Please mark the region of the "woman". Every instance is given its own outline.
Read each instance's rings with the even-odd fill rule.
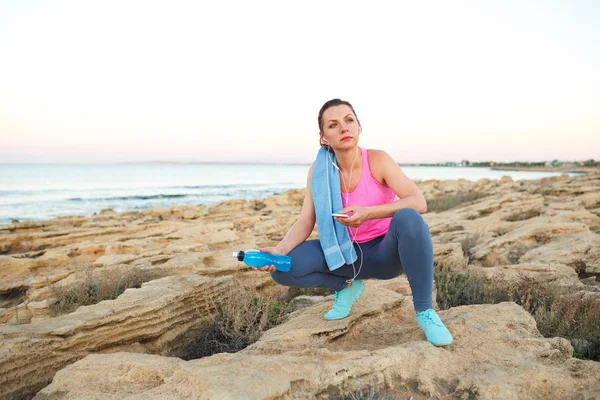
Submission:
[[[338,164],[334,164],[340,175],[342,203],[344,207],[340,212],[350,217],[333,217],[336,221],[346,226],[358,257],[356,263],[346,264],[333,270],[329,269],[319,240],[307,240],[315,226],[316,219],[315,208],[311,191],[311,180],[315,163],[309,169],[305,196],[300,216],[277,246],[259,249],[267,253],[289,255],[292,259],[292,269],[288,272],[275,271],[274,266],[262,267],[261,271],[268,271],[276,282],[285,286],[330,288],[335,291],[333,308],[324,316],[329,320],[344,318],[349,314],[351,306],[362,294],[364,285],[361,279],[392,279],[405,271],[412,290],[417,322],[430,342],[436,346],[449,345],[453,338],[432,307],[433,271],[433,248],[428,226],[420,215],[427,210],[426,200],[414,182],[407,177],[387,153],[381,150],[367,150],[359,147],[358,142],[362,127],[351,104],[338,98],[325,103],[319,112],[318,121],[321,147],[334,154]]]

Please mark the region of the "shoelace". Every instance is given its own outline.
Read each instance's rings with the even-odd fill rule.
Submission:
[[[334,304],[337,303],[337,299],[338,300],[340,296],[342,291],[348,288],[345,288],[339,291],[336,291],[334,294]]]
[[[425,325],[426,326],[433,324],[437,326],[442,326],[440,323],[433,319],[433,317],[428,313],[421,316]]]

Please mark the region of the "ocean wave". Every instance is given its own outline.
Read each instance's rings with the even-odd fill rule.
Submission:
[[[164,188],[172,188],[197,189],[216,189],[239,188],[251,188],[274,187],[283,187],[297,184],[293,182],[279,182],[275,183],[267,182],[262,182],[258,183],[240,183],[232,184],[210,185],[202,185],[180,186],[168,186]]]
[[[149,190],[156,191],[167,189],[199,189],[203,190],[218,189],[232,189],[236,188],[243,189],[249,188],[260,189],[265,189],[295,186],[299,184],[292,182],[279,182],[275,183],[269,182],[255,182],[253,183],[220,184],[218,185],[210,184],[204,185],[188,185],[166,186],[155,186],[137,187],[132,189],[139,191]],[[83,189],[79,188],[47,189],[28,190],[24,189],[20,190],[0,190],[0,197],[19,196],[36,196],[57,193],[79,192],[84,191],[90,193],[97,191],[109,192],[112,191],[120,191],[133,188],[117,187],[112,188],[104,187],[97,187],[99,188]],[[77,200],[83,198],[76,197],[65,200]]]
[[[193,194],[159,194],[155,195],[144,195],[122,196],[116,197],[94,198],[71,198],[65,200],[67,201],[103,201],[126,200],[148,200],[161,199],[182,198],[186,197],[197,196]]]

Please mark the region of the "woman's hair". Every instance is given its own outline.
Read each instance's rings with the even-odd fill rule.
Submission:
[[[338,99],[332,99],[323,104],[319,112],[318,117],[319,133],[323,132],[323,122],[322,120],[323,114],[328,108],[341,105],[345,105],[349,107],[352,111],[358,122],[359,122],[357,115],[353,107],[349,102]],[[319,140],[320,146],[329,151],[333,153],[333,150],[328,146],[321,143],[321,135],[319,135]]]

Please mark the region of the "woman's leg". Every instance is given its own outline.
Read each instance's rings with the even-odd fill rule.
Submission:
[[[391,252],[395,253],[397,260],[395,269],[390,262],[385,271],[386,277],[382,277],[381,265],[389,260],[381,256],[380,242],[384,239],[384,235],[369,242],[360,244],[360,250],[355,242],[354,247],[359,258],[354,263],[355,271],[352,264],[347,264],[332,271],[328,268],[319,240],[309,240],[300,244],[288,254],[292,259],[292,266],[289,272],[274,271],[270,273],[274,281],[282,285],[306,288],[328,288],[338,292],[348,286],[347,280],[355,275],[354,271],[358,272],[363,258],[362,267],[357,278],[364,279],[373,278],[390,279],[401,274],[402,270],[397,255],[397,250],[391,248]]]
[[[282,285],[305,288],[328,288],[339,292],[347,286],[346,278],[342,276],[334,274],[328,268],[319,240],[317,239],[303,242],[295,248],[288,254],[292,259],[291,269],[287,272],[275,271],[270,273],[274,281]]]
[[[454,339],[432,307],[433,273],[433,247],[428,226],[420,214],[414,209],[406,208],[397,211],[392,218],[387,234],[362,244],[354,244],[358,257],[354,265],[346,265],[329,272],[318,240],[304,242],[289,254],[292,258],[292,269],[289,273],[271,272],[274,280],[282,285],[305,287],[328,287],[338,292],[346,287],[346,278],[351,278],[358,272],[357,279],[375,278],[380,279],[392,279],[405,270],[411,287],[417,323],[423,330],[429,342],[436,346],[450,345]],[[347,316],[353,303],[362,293],[362,283],[360,281],[357,289],[355,284],[347,290],[358,293],[337,293],[333,309],[325,315],[325,319],[339,319]],[[351,299],[339,301],[343,294]]]
[[[422,311],[432,308],[433,272],[433,247],[428,225],[420,214],[412,208],[405,208],[397,211],[392,218],[389,230],[381,244],[382,249],[395,248],[399,257],[401,265],[406,273],[412,292],[415,311]]]
[[[347,264],[332,271],[328,269],[320,244],[318,240],[310,240],[303,242],[288,254],[292,259],[292,269],[288,272],[275,271],[270,273],[275,282],[287,286],[328,288],[339,292],[347,286],[346,279],[354,277],[355,272],[359,272],[357,279],[391,279],[398,276],[405,270],[412,291],[415,310],[420,311],[432,308],[433,270],[433,248],[428,226],[420,214],[412,208],[403,208],[394,214],[388,231],[385,235],[364,243],[354,245],[358,258],[354,265]]]
[[[359,272],[357,279],[391,279],[400,275],[403,271],[406,272],[413,295],[414,310],[421,311],[432,308],[433,272],[433,247],[428,226],[421,215],[415,210],[411,208],[405,208],[397,211],[392,218],[390,226],[386,235],[361,244],[359,249],[358,244],[353,244],[359,257],[354,264],[355,271]],[[349,277],[354,276],[352,265],[346,265],[330,272],[334,274],[338,274]],[[361,258],[363,262],[361,268]]]
[[[432,307],[433,273],[433,247],[428,226],[422,217],[416,210],[408,208],[397,211],[392,218],[390,228],[380,246],[385,254],[390,254],[390,248],[396,247],[401,264],[406,272],[412,292],[414,307],[416,311],[416,320],[429,342],[436,346],[443,346],[451,344],[453,339],[451,334]]]
[[[453,339],[451,334],[432,307],[433,273],[433,248],[429,228],[422,217],[416,210],[408,208],[399,210],[393,216],[388,232],[378,244],[375,240],[367,243],[375,242],[377,251],[373,255],[371,246],[366,246],[368,255],[364,257],[368,265],[364,276],[386,279],[397,276],[403,268],[406,272],[412,292],[414,307],[417,312],[416,321],[423,330],[428,341],[436,346],[444,346],[452,343]],[[373,262],[380,262],[379,268],[373,265]]]

